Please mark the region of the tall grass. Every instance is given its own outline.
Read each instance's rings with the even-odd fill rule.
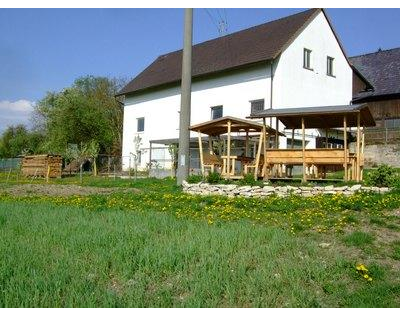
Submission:
[[[2,202],[0,206],[0,307],[7,307],[123,307],[153,307],[186,306],[197,307],[232,306],[306,307],[319,306],[396,306],[399,287],[384,280],[371,284],[354,278],[354,265],[332,251],[321,249],[313,238],[294,236],[282,230],[261,225],[254,225],[247,221],[229,222],[218,225],[208,225],[203,222],[175,218],[170,214],[155,212],[129,212],[117,210],[91,211],[80,208],[45,204],[14,203]]]

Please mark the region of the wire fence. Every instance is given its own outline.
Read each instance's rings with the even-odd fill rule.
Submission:
[[[151,163],[141,163],[135,160],[133,156],[121,156],[99,155],[95,160],[91,159],[67,160],[63,159],[62,170],[62,177],[80,176],[94,174],[101,177],[120,178],[145,177],[161,177],[174,176],[170,168],[165,168],[172,165],[172,160],[167,158],[156,159],[152,159]],[[4,182],[4,180],[9,181],[21,181],[28,178],[30,179],[33,177],[24,177],[22,173],[22,158],[8,158],[0,159],[0,180]],[[32,178],[40,178],[36,176]]]

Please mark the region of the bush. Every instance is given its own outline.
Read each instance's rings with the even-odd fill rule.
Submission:
[[[257,184],[255,183],[258,182],[254,179],[254,175],[249,173],[250,174],[246,174],[243,179],[241,179],[239,183],[241,184],[239,185],[249,185],[253,186]]]
[[[395,169],[387,165],[380,165],[377,169],[373,170],[366,174],[365,178],[365,182],[366,184],[371,186],[386,187],[393,186],[396,181],[396,174]]]
[[[208,183],[212,184],[216,184],[221,182],[222,179],[219,173],[215,172],[210,172],[212,173],[209,173],[206,179]]]
[[[400,190],[400,175],[396,175],[398,176],[395,176],[393,181],[392,186],[397,189]]]
[[[200,175],[189,175],[187,179],[187,182],[190,183],[198,183],[202,181],[203,179],[204,178]]]

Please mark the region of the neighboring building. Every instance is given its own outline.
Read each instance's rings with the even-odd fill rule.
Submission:
[[[388,164],[394,167],[400,168],[400,48],[385,50],[379,50],[374,53],[370,53],[349,58],[351,63],[355,69],[353,83],[353,103],[367,103],[376,122],[376,128],[367,128],[365,132],[366,147],[365,148],[365,161],[367,166],[374,166],[382,164]]]
[[[400,47],[388,50],[379,50],[375,52],[349,58],[350,62],[357,70],[370,84],[360,80],[360,76],[354,73],[353,90],[353,103],[366,103],[368,104],[376,122],[378,128],[400,128]]]
[[[227,115],[242,118],[248,117],[252,111],[257,111],[266,108],[277,108],[350,104],[352,97],[352,80],[353,72],[340,42],[324,10],[320,9],[313,9],[202,43],[193,46],[191,125]],[[164,145],[160,149],[149,151],[151,141],[166,144],[177,140],[179,133],[180,88],[182,49],[159,57],[120,91],[118,96],[124,96],[123,167],[127,168],[130,153],[134,152],[134,137],[139,134],[142,140],[141,168],[151,159],[161,159],[168,156],[168,151]],[[316,130],[306,138],[308,148],[315,146],[317,136],[324,136],[322,132]],[[285,148],[290,138],[280,137],[280,146]],[[300,142],[300,133],[296,138],[295,142]],[[271,126],[275,128],[275,122],[270,122]],[[283,132],[283,126],[278,127]]]

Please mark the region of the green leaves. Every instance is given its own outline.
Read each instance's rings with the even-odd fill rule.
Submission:
[[[0,157],[7,158],[16,157],[20,155],[27,154],[35,153],[39,150],[39,146],[42,140],[43,140],[43,136],[38,132],[32,132],[27,129],[24,125],[9,126],[3,133],[0,140]]]
[[[87,149],[92,153],[91,156],[95,153],[102,152],[109,154],[120,155],[121,150],[122,130],[122,121],[123,109],[121,104],[116,100],[114,96],[120,85],[117,80],[100,77],[87,76],[77,79],[73,85],[58,93],[48,93],[46,97],[39,102],[35,109],[35,114],[38,119],[36,128],[43,130],[45,134],[45,142],[43,142],[43,151],[49,151],[61,153],[65,153],[68,144],[91,144]]]
[[[396,180],[396,174],[395,169],[387,165],[383,164],[384,165],[380,165],[377,169],[373,170],[366,174],[365,179],[365,183],[368,185],[372,186],[385,187],[389,187],[393,185]]]

